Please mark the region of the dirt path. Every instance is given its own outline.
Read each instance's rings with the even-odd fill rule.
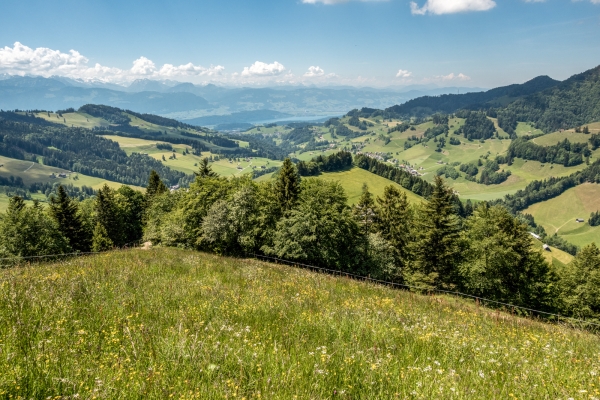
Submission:
[[[33,167],[35,163],[33,161],[32,164],[23,172],[26,172]]]

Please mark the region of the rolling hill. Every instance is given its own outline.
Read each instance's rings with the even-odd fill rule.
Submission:
[[[0,271],[0,344],[0,394],[14,398],[83,397],[263,398],[427,398],[579,398],[596,393],[599,341],[597,336],[558,325],[546,324],[485,308],[452,296],[427,296],[313,272],[248,259],[228,258],[177,249],[161,249],[112,252],[66,261]]]

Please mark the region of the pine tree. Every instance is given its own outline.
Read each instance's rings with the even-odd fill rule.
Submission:
[[[110,238],[106,229],[99,221],[95,227],[92,242],[92,251],[97,252],[105,251],[109,250],[113,247],[114,243]]]
[[[58,195],[51,197],[49,210],[52,217],[56,222],[62,234],[68,239],[69,243],[73,250],[84,252],[89,251],[90,245],[90,239],[84,228],[83,223],[79,214],[77,204],[70,198],[62,185],[58,186]]]
[[[168,190],[167,186],[163,183],[158,174],[154,169],[150,173],[146,190],[146,198],[151,199],[155,196],[167,192]]]
[[[405,277],[416,284],[450,287],[457,283],[457,267],[460,261],[459,233],[460,229],[460,221],[456,213],[454,198],[451,190],[444,183],[441,177],[435,176],[434,189],[428,202],[422,205],[416,221],[415,232],[416,240],[411,245],[412,254],[415,260],[410,276]]]
[[[286,158],[284,161],[279,173],[276,183],[276,191],[279,204],[284,213],[292,209],[296,202],[300,193],[300,177],[297,172],[295,167],[290,159]]]
[[[199,168],[199,171],[194,173],[197,177],[204,178],[213,178],[218,177],[218,174],[212,170],[212,168],[209,164],[209,159],[204,157],[201,161]]]

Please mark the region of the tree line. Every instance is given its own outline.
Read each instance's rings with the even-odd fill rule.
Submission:
[[[202,163],[189,190],[170,192],[155,172],[151,173],[145,195],[123,186],[116,190],[104,186],[93,200],[74,201],[61,188],[46,209],[35,203],[29,207],[18,197],[12,197],[8,210],[0,218],[0,257],[6,258],[91,250],[101,251],[142,239],[157,245],[182,247],[226,255],[258,253],[419,287],[425,291],[433,289],[456,290],[497,301],[594,320],[600,316],[600,252],[595,245],[587,246],[567,267],[548,264],[533,243],[527,226],[501,205],[478,204],[468,216],[461,216],[455,205],[455,196],[440,177],[436,177],[427,201],[417,205],[409,204],[405,193],[392,186],[386,187],[381,197],[374,197],[365,185],[357,205],[349,206],[346,194],[339,183],[311,178],[301,178],[292,162],[286,159],[276,178],[271,181],[256,183],[247,176],[229,179],[217,176],[206,162]]]

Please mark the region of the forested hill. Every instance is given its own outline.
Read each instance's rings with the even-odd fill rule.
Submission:
[[[506,107],[506,112],[515,116],[518,121],[532,122],[540,129],[546,132],[575,127],[594,121],[600,120],[600,66],[574,76],[553,87],[537,93],[532,94],[516,101]]]
[[[560,81],[555,80],[547,76],[540,76],[522,84],[515,84],[503,87],[496,88],[485,92],[480,92],[461,94],[449,94],[438,96],[426,96],[411,100],[401,105],[397,105],[387,108],[385,111],[399,115],[412,115],[422,113],[429,114],[437,112],[452,113],[460,109],[477,109],[494,107],[504,105],[521,97],[533,94],[558,85]]]
[[[188,184],[193,178],[179,171],[175,171],[165,166],[159,161],[147,155],[134,153],[129,156],[114,142],[95,134],[91,131],[83,128],[72,128],[56,125],[35,124],[23,122],[15,122],[1,118],[8,113],[1,113],[0,118],[0,155],[16,159],[37,162],[43,160],[44,165],[56,167],[112,181],[139,186],[145,186],[149,174],[151,170],[159,171],[169,185],[182,184]]]

